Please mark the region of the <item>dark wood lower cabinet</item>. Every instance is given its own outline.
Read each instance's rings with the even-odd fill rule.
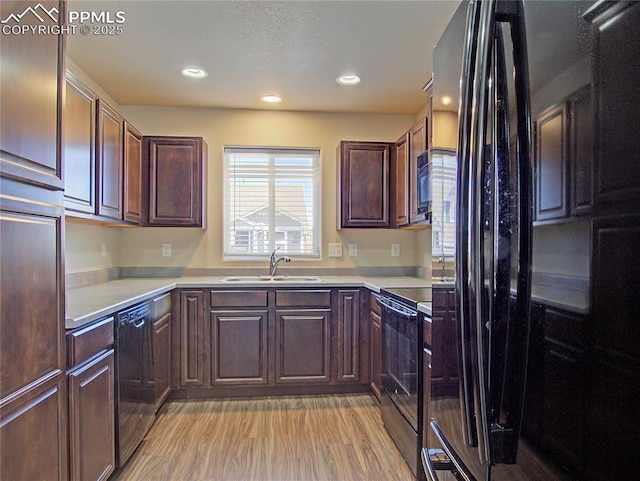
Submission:
[[[360,331],[361,327],[360,316],[360,290],[346,290],[338,289],[338,296],[337,323],[338,332],[337,339],[340,341],[336,343],[338,351],[337,358],[337,378],[338,382],[358,382],[360,379],[360,371],[361,367],[360,358],[361,351],[360,346],[361,335]]]
[[[331,309],[318,309],[316,310],[276,310],[276,316],[275,345],[276,367],[276,383],[330,383],[330,325]]]
[[[181,367],[174,368],[173,375],[179,375],[180,382],[173,382],[173,397],[254,395],[276,393],[291,393],[365,392],[370,388],[369,361],[370,326],[362,326],[362,290],[356,289],[322,288],[246,288],[178,290],[173,297],[179,300],[174,312],[179,313],[178,325],[171,330],[180,338],[172,341],[174,361]]]
[[[87,364],[69,374],[69,414],[70,436],[70,480],[75,481],[95,481],[108,479],[115,467],[114,387],[115,383],[114,364],[114,352],[111,348]]]
[[[204,386],[204,291],[200,290],[180,292],[180,316],[179,343],[180,365],[179,386]]]
[[[9,398],[3,399],[0,408],[0,456],[1,476],[3,480],[17,480],[62,481],[67,479],[67,436],[66,417],[59,414],[66,409],[66,384],[63,372],[55,372]]]
[[[381,374],[381,319],[380,308],[376,300],[378,296],[372,293],[370,295],[370,307],[371,331],[369,355],[370,363],[371,389],[378,399],[380,400],[382,379]]]
[[[64,265],[62,259],[63,226],[62,193],[39,188],[0,177],[0,264],[2,293],[0,301],[0,477],[4,480],[66,480],[68,467],[66,364],[64,342]]]
[[[153,322],[152,329],[153,368],[156,409],[157,411],[169,394],[171,387],[170,371],[171,369],[171,323],[172,315],[170,311],[160,318]]]
[[[456,348],[457,328],[455,300],[454,290],[449,288],[434,288],[432,292],[433,299],[432,306],[432,322],[431,327],[432,331],[431,348],[432,355],[431,380],[432,391],[443,394],[457,390],[459,385],[458,378],[458,356]]]
[[[211,380],[212,385],[266,384],[268,380],[267,339],[267,332],[268,310],[242,311],[228,310],[230,311],[214,311],[210,312]]]
[[[584,458],[584,447],[586,420],[586,401],[584,396],[579,393],[586,393],[586,376],[585,355],[584,351],[549,340],[545,340],[544,363],[543,412],[541,427],[542,441],[570,471],[576,473],[581,471]]]

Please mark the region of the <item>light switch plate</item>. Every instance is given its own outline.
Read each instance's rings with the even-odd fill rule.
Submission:
[[[172,247],[171,243],[163,243],[162,246],[162,256],[165,257],[171,257],[172,255]]]
[[[392,243],[391,246],[391,255],[392,257],[396,257],[400,256],[400,244],[398,243]]]
[[[349,243],[349,256],[352,257],[358,256],[358,244],[356,243]]]
[[[328,255],[330,257],[341,257],[343,256],[342,249],[342,244],[340,243],[331,243],[329,244]]]

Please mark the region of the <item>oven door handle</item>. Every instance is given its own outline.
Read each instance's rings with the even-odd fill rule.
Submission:
[[[407,319],[413,319],[417,317],[417,312],[414,313],[413,310],[411,313],[404,311],[398,309],[394,306],[383,301],[384,298],[377,297],[377,301],[383,308],[387,309],[400,316]]]

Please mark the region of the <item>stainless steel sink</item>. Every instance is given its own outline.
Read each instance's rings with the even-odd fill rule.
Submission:
[[[227,276],[220,280],[220,282],[227,283],[235,283],[239,284],[244,283],[288,283],[313,283],[322,282],[321,278],[317,276],[292,276],[285,275],[281,276]]]

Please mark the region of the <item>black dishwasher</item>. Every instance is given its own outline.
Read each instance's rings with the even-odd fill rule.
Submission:
[[[152,370],[152,352],[150,342],[151,313],[149,303],[144,303],[122,311],[118,315],[116,330],[116,383],[117,461],[118,467],[123,466],[130,457],[148,431],[155,418],[155,406],[154,385],[149,381]]]

